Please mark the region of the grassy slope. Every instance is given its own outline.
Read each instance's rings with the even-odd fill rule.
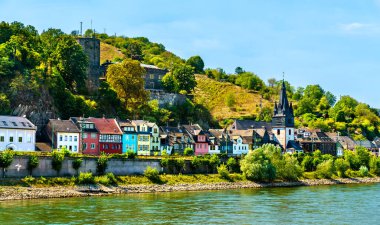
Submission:
[[[219,120],[227,118],[231,118],[248,117],[256,115],[260,112],[260,103],[261,95],[257,93],[251,93],[247,90],[240,87],[227,82],[219,82],[215,80],[211,79],[204,75],[196,75],[197,86],[195,90],[194,97],[195,102],[203,105],[210,111],[214,118]],[[226,105],[225,100],[229,93],[232,93],[235,97],[236,103],[234,107],[230,108]],[[265,107],[266,106],[273,107],[268,100],[262,99],[262,106]]]
[[[111,45],[101,42],[100,45],[100,62],[103,63],[107,60],[113,61],[113,59],[117,57],[119,58],[123,58],[125,57],[123,53],[121,53],[121,51],[115,47]]]

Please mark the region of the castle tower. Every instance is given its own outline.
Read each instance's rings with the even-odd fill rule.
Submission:
[[[295,141],[294,128],[294,116],[292,104],[288,101],[286,90],[285,82],[283,80],[280,94],[279,103],[275,102],[274,113],[272,119],[272,127],[275,137],[282,148],[286,152],[289,141]]]
[[[77,40],[80,45],[82,46],[83,50],[86,55],[88,59],[89,64],[87,69],[87,73],[86,86],[89,93],[93,93],[96,92],[99,87],[99,79],[101,74],[100,67],[100,40],[95,38],[78,38]]]

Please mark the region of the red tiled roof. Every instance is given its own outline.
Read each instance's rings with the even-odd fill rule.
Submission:
[[[117,122],[115,119],[97,118],[88,118],[88,121],[93,122],[98,130],[99,130],[100,134],[118,134],[122,135],[123,134],[118,125],[117,126]]]

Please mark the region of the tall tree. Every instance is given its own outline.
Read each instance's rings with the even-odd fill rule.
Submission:
[[[107,71],[106,78],[112,89],[114,89],[118,97],[121,101],[125,108],[125,109],[134,114],[138,113],[138,110],[141,106],[146,104],[148,99],[148,92],[144,88],[144,82],[143,75],[145,74],[145,70],[141,67],[139,61],[129,59],[125,59],[122,63],[110,65]]]
[[[167,91],[176,93],[183,92],[189,93],[190,92],[195,88],[196,84],[193,67],[188,65],[185,65],[181,64],[183,65],[178,65],[176,66],[168,73],[163,77],[162,82],[163,86]]]
[[[55,59],[57,62],[57,69],[60,74],[64,80],[67,87],[71,90],[77,90],[84,87],[84,82],[86,78],[86,70],[88,65],[88,61],[87,57],[83,51],[82,48],[76,41],[73,37],[66,35],[62,35],[57,45],[55,53]]]
[[[186,62],[186,64],[187,64],[193,67],[194,68],[194,72],[200,74],[198,73],[203,73],[204,71],[204,63],[203,59],[200,56],[196,55],[198,56],[193,56],[189,58]]]

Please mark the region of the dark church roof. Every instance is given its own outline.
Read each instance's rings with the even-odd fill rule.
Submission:
[[[275,127],[294,127],[294,119],[293,108],[291,103],[289,104],[286,91],[285,80],[284,82],[283,80],[280,94],[279,103],[275,102],[274,111],[272,119],[272,126]]]

